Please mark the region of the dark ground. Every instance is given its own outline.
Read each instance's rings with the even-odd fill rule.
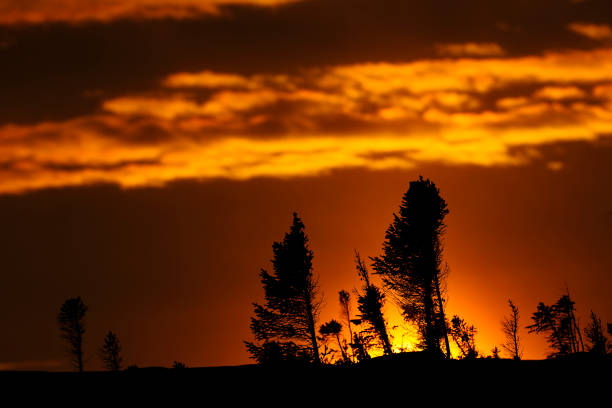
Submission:
[[[30,400],[74,402],[77,406],[144,404],[148,401],[174,406],[191,405],[232,406],[236,403],[279,406],[328,405],[352,405],[357,406],[398,404],[406,407],[417,401],[431,405],[447,403],[464,407],[481,400],[489,405],[534,405],[587,406],[593,404],[600,407],[609,406],[612,389],[612,358],[594,359],[587,355],[563,359],[520,361],[490,359],[435,361],[416,355],[394,355],[392,359],[378,358],[360,366],[340,367],[266,367],[254,365],[223,367],[170,369],[160,367],[132,368],[118,372],[86,372],[81,374],[73,372],[0,372],[0,389],[5,400],[13,393],[21,396],[23,402]],[[1,406],[20,406],[29,404],[3,405]]]

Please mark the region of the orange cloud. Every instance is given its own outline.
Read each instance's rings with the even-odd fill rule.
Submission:
[[[605,24],[601,24],[583,23],[576,22],[568,25],[568,29],[580,35],[590,38],[594,40],[605,40],[612,39],[612,29],[609,25]]]
[[[534,97],[538,99],[546,99],[555,100],[572,99],[583,98],[587,95],[583,90],[575,86],[549,86],[540,89],[534,93]]]
[[[501,56],[505,54],[505,52],[502,47],[495,43],[476,43],[471,42],[467,43],[437,44],[435,46],[436,50],[439,55],[448,56]]]
[[[162,89],[141,95],[124,95],[103,102],[103,113],[65,121],[0,127],[0,192],[7,193],[47,187],[109,182],[127,187],[163,184],[179,178],[210,179],[214,178],[245,179],[256,177],[293,177],[324,174],[337,168],[358,167],[372,170],[411,167],[418,163],[445,163],[451,165],[510,166],[526,164],[535,158],[527,149],[514,149],[566,141],[595,141],[602,135],[612,133],[612,103],[609,90],[612,79],[612,49],[605,48],[588,51],[571,51],[516,58],[442,59],[393,64],[387,63],[346,65],[306,71],[293,75],[241,75],[208,71],[170,74],[161,84]],[[549,164],[550,170],[561,170],[563,163]],[[511,96],[498,97],[500,91],[512,90]]]
[[[124,18],[141,19],[164,18],[187,18],[205,14],[213,14],[218,12],[220,6],[235,4],[245,4],[259,6],[270,7],[289,3],[296,0],[26,0],[4,0],[0,5],[0,24],[8,25],[13,24],[35,24],[51,22],[79,23],[89,21],[107,21]]]
[[[541,56],[532,56],[513,58],[457,59],[425,60],[402,64],[376,63],[336,67],[330,70],[318,83],[323,87],[340,89],[357,94],[365,92],[372,93],[385,93],[403,90],[418,94],[436,91],[457,91],[481,93],[518,83],[533,82],[537,83],[556,82],[561,84],[584,83],[612,80],[612,48],[602,48],[586,51],[549,52]]]
[[[511,109],[520,106],[528,104],[530,100],[528,97],[522,96],[517,97],[510,97],[502,98],[496,101],[496,107],[503,109]]]

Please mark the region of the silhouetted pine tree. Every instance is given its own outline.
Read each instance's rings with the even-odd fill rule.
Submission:
[[[260,275],[265,294],[265,305],[254,304],[255,317],[251,319],[251,328],[256,340],[263,343],[259,345],[249,342],[245,342],[247,349],[253,358],[262,363],[270,360],[270,352],[275,355],[275,359],[283,361],[294,359],[308,358],[316,364],[321,364],[317,342],[315,326],[321,303],[317,280],[313,277],[312,266],[313,253],[308,246],[308,239],[304,231],[305,226],[295,212],[292,225],[282,242],[273,243],[274,257],[272,261],[273,267],[272,275],[262,268]]]
[[[358,253],[355,251],[356,261],[356,267],[360,277],[364,282],[363,292],[359,294],[358,301],[358,309],[360,313],[357,318],[368,325],[370,330],[378,339],[383,349],[384,354],[388,355],[392,354],[391,346],[382,309],[384,304],[385,296],[378,287],[371,283],[369,279],[369,274]]]
[[[517,306],[509,298],[509,305],[511,312],[509,316],[505,317],[502,322],[502,329],[505,336],[505,341],[502,346],[513,359],[520,360],[523,354],[520,343],[520,338],[518,333],[519,327],[519,311]]]
[[[586,337],[590,344],[588,346],[588,351],[595,354],[600,355],[605,355],[608,351],[609,347],[608,340],[603,330],[603,326],[600,318],[591,310],[591,320],[584,330]]]
[[[553,352],[548,357],[554,357],[566,355],[577,352],[581,350],[581,335],[575,319],[574,304],[569,295],[565,294],[554,305],[550,306],[546,305],[542,302],[538,303],[537,311],[533,313],[531,318],[534,324],[527,326],[530,333],[547,333],[547,339]]]
[[[112,331],[108,331],[105,337],[103,346],[100,348],[99,353],[102,359],[105,366],[108,370],[115,371],[120,371],[122,363],[122,358],[120,354],[121,348],[119,341],[117,337]]]
[[[342,330],[342,326],[339,322],[333,319],[327,322],[320,326],[319,332],[326,341],[329,336],[333,336],[336,339],[344,362],[348,362],[347,354],[340,340],[340,334]]]
[[[451,336],[462,354],[463,358],[471,359],[477,357],[478,355],[475,344],[475,335],[477,331],[473,325],[468,325],[463,319],[456,315],[451,320],[450,332]]]
[[[67,351],[71,358],[71,363],[79,372],[83,372],[83,336],[85,332],[85,315],[88,309],[80,297],[67,299],[62,305],[57,319],[60,327],[61,337],[68,343],[67,347]]]
[[[444,339],[448,358],[450,357],[446,321],[444,314],[444,301],[441,288],[444,282],[444,271],[440,269],[443,247],[441,240],[445,229],[444,218],[448,212],[447,205],[434,183],[421,177],[416,181],[412,181],[408,190],[403,197],[399,213],[394,215],[394,220],[387,230],[383,246],[384,256],[372,258],[375,271],[382,276],[385,286],[392,291],[401,308],[405,319],[416,324],[421,340],[421,344],[424,349],[437,354],[441,354],[441,341]]]

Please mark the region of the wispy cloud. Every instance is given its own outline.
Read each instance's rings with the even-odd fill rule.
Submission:
[[[30,0],[26,1],[18,0],[3,0],[0,4],[0,24],[36,24],[52,22],[79,23],[90,21],[109,21],[119,19],[185,18],[194,17],[209,14],[215,14],[219,12],[219,7],[226,5],[246,5],[268,7],[289,3],[297,0],[128,0]]]
[[[582,36],[584,36],[594,40],[608,40],[612,39],[612,29],[609,25],[605,24],[601,24],[585,23],[576,22],[568,25],[568,29]]]
[[[439,55],[448,56],[501,56],[505,54],[505,52],[499,44],[493,43],[476,43],[470,42],[467,43],[436,44],[436,50]]]

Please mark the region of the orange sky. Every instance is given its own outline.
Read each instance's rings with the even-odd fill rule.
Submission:
[[[98,1],[42,0],[28,2],[0,0],[0,86],[0,217],[7,233],[0,248],[0,259],[4,259],[0,318],[15,329],[0,343],[0,368],[66,368],[54,316],[64,298],[80,294],[90,306],[88,341],[91,367],[101,367],[94,352],[108,328],[118,333],[130,365],[167,365],[178,359],[190,365],[239,364],[249,362],[241,340],[249,338],[250,303],[263,297],[256,272],[269,264],[272,242],[281,239],[295,210],[305,219],[326,300],[322,320],[338,316],[337,291],[359,285],[351,256],[356,247],[364,257],[379,255],[386,229],[410,181],[422,174],[437,183],[449,206],[446,255],[451,271],[448,283],[449,309],[477,326],[479,350],[486,354],[502,341],[500,325],[510,296],[520,308],[524,327],[539,301],[554,302],[569,285],[585,325],[590,309],[612,322],[610,292],[612,203],[609,175],[612,156],[612,7],[605,1],[445,1],[435,2],[343,0],[330,1],[166,0]],[[547,354],[545,341],[524,331],[526,358],[541,358]],[[400,324],[392,305],[388,305],[392,325]]]

